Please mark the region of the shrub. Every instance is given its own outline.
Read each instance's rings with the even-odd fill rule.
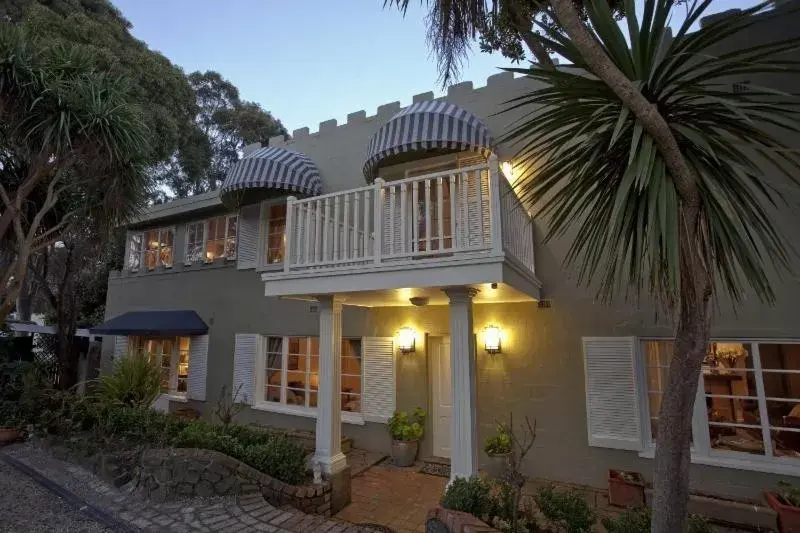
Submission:
[[[444,508],[469,513],[483,520],[487,519],[495,513],[496,505],[490,493],[490,485],[484,480],[478,477],[472,477],[470,478],[457,478],[452,481],[448,487],[440,503]]]
[[[594,511],[579,493],[572,491],[558,491],[551,487],[543,487],[536,492],[535,500],[542,514],[554,524],[564,529],[569,533],[583,533],[591,531],[596,520]]]
[[[795,486],[789,482],[783,480],[778,482],[778,486],[777,495],[783,504],[796,507],[800,507],[800,487]]]
[[[306,477],[305,456],[303,449],[298,444],[286,437],[276,435],[268,443],[249,446],[244,449],[243,461],[258,470],[286,483],[295,484],[300,484],[304,482]]]
[[[245,447],[249,446],[267,444],[278,435],[276,432],[251,426],[235,424],[228,427],[226,432],[241,443]]]
[[[512,439],[510,429],[506,424],[498,424],[495,435],[487,439],[484,445],[484,451],[490,456],[506,454],[511,452],[512,448]]]
[[[121,357],[117,362],[113,372],[98,378],[96,396],[99,403],[109,405],[143,408],[149,408],[161,391],[161,372],[159,368],[145,357],[139,356]]]
[[[394,440],[408,442],[417,441],[421,439],[424,433],[424,425],[427,414],[422,408],[416,408],[409,417],[407,412],[395,411],[393,415],[389,420],[388,425],[389,432]]]
[[[601,521],[608,533],[649,533],[651,530],[652,509],[648,507],[642,507],[634,509],[629,509],[624,511],[616,517],[605,517]],[[711,533],[712,530],[708,522],[704,517],[697,515],[689,515],[687,533]]]

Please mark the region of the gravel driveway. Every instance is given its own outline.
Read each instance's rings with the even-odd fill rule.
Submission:
[[[96,522],[69,504],[53,493],[37,484],[34,480],[0,459],[0,532],[5,533],[75,532],[98,533],[112,532],[111,530]]]

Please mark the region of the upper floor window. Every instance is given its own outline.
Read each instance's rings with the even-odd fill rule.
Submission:
[[[286,209],[286,203],[269,205],[267,231],[266,259],[268,264],[279,263],[283,262],[285,250]]]
[[[128,251],[128,269],[135,272],[143,265],[148,270],[152,270],[159,266],[172,268],[174,259],[174,228],[162,228],[129,234]]]
[[[693,426],[693,442],[695,453],[706,454],[736,454],[747,457],[760,456],[766,458],[800,458],[800,343],[746,342],[727,341],[710,343],[708,355],[704,361]],[[643,341],[643,352],[646,380],[646,398],[649,415],[650,435],[654,442],[658,429],[658,416],[672,353],[672,341]]]
[[[238,222],[238,215],[226,215],[187,224],[186,235],[185,262],[188,264],[200,261],[211,262],[221,257],[231,260],[236,258]]]

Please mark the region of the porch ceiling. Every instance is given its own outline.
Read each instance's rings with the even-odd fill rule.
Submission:
[[[344,298],[345,305],[351,305],[367,307],[393,307],[412,306],[409,298],[416,297],[428,298],[428,305],[448,305],[448,299],[441,287],[417,287],[341,293],[336,294]],[[477,304],[486,303],[503,303],[526,302],[535,301],[533,298],[507,284],[497,283],[494,289],[490,283],[470,285],[480,291],[472,301]],[[314,300],[312,296],[298,296],[291,299],[305,299]]]

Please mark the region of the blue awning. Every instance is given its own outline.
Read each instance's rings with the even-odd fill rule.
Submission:
[[[263,147],[250,152],[231,166],[220,189],[222,195],[249,189],[278,189],[313,196],[321,193],[322,185],[321,176],[315,163],[306,155],[295,151],[276,147]]]
[[[207,333],[208,327],[196,312],[191,310],[150,310],[146,311],[131,311],[117,316],[98,326],[89,329],[91,334],[106,335],[200,335]]]
[[[416,102],[396,114],[370,139],[367,158],[362,171],[369,182],[376,177],[378,168],[394,160],[405,153],[430,150],[449,151],[474,151],[488,158],[492,151],[494,140],[487,126],[473,114],[449,102],[441,100]]]

